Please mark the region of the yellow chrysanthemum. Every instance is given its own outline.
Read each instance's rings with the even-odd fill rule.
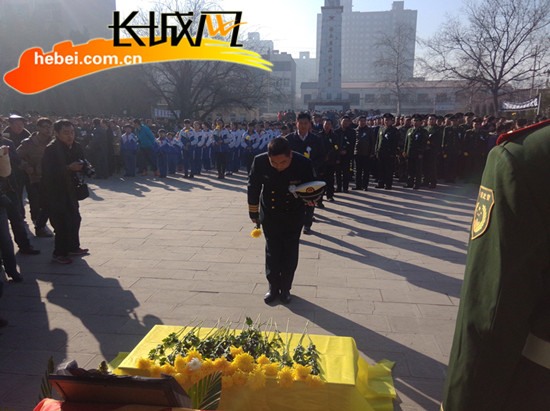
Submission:
[[[231,388],[234,384],[233,380],[233,376],[223,376],[222,379],[222,389],[226,389]]]
[[[189,363],[193,358],[197,358],[198,360],[202,361],[202,356],[199,352],[195,350],[192,350],[188,352],[186,357],[185,358],[187,363]]]
[[[252,372],[248,374],[248,376],[246,385],[255,390],[265,387],[266,381],[266,377],[265,373],[261,368],[257,368]]]
[[[253,370],[254,366],[254,359],[250,354],[246,353],[241,353],[243,354],[240,354],[235,357],[233,362],[238,369],[241,370],[245,372],[250,372]]]
[[[149,371],[150,377],[157,378],[159,378],[161,373],[161,368],[159,365],[153,364],[149,369]]]
[[[306,384],[311,387],[319,387],[324,385],[325,383],[319,376],[310,374],[310,375],[307,376],[305,380]]]
[[[266,376],[272,377],[276,377],[279,371],[279,364],[277,363],[269,363],[271,364],[266,364],[262,365],[262,368],[265,372]]]
[[[141,370],[147,370],[154,364],[153,361],[150,360],[146,358],[140,358],[137,362],[137,368]]]
[[[184,371],[187,363],[184,357],[178,356],[176,359],[174,364],[175,366],[176,371],[180,373]]]
[[[464,152],[464,156],[468,157],[467,156],[470,154],[468,152]]]
[[[253,229],[251,233],[251,237],[255,238],[259,238],[262,234],[262,230],[257,228],[255,229]]]
[[[238,368],[235,364],[231,362],[228,367],[227,367],[223,373],[223,375],[233,375],[238,369]]]
[[[262,365],[270,364],[271,363],[269,359],[263,354],[261,356],[256,359],[256,363]]]
[[[306,152],[304,152],[304,156],[307,158],[310,158],[310,154]]]
[[[243,347],[238,347],[232,346],[230,348],[230,352],[232,357],[236,357],[238,355],[243,353],[244,352],[242,348]]]
[[[189,378],[185,375],[186,374],[181,373],[176,373],[174,376],[174,377],[180,386],[182,386],[185,390],[190,384]]]
[[[232,377],[233,379],[233,384],[236,386],[244,386],[246,383],[248,379],[248,374],[238,369]]]
[[[170,375],[176,373],[176,369],[171,365],[168,363],[167,363],[162,366],[161,367],[161,373]]]
[[[296,364],[294,369],[293,371],[293,375],[295,380],[305,380],[311,373],[312,368],[309,366],[305,366],[298,364]]]
[[[219,371],[223,373],[225,376],[225,372],[230,366],[230,364],[225,357],[221,357],[216,359],[213,364],[214,365],[214,369]]]
[[[289,387],[293,385],[294,379],[292,370],[287,366],[286,366],[281,370],[279,372],[277,378],[278,380],[278,384],[282,387]]]
[[[200,372],[202,376],[203,377],[214,372],[215,370],[214,363],[212,360],[208,359],[206,359],[202,364],[201,369],[200,367]]]

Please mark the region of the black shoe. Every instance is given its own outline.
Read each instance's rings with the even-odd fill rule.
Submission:
[[[381,189],[385,187],[384,186],[383,184],[378,184],[374,187],[377,188]]]
[[[0,317],[0,328],[2,328],[8,325],[8,321]]]
[[[313,232],[312,231],[310,227],[304,227],[303,232],[303,234],[308,235],[309,235]]]
[[[417,190],[421,188],[420,187],[419,185],[414,185],[413,188],[413,190]]]
[[[349,189],[345,189],[344,188],[343,193],[349,193]]]
[[[35,249],[31,246],[27,246],[29,247],[20,248],[19,251],[20,254],[31,255],[35,255],[40,254],[40,250]]]
[[[23,277],[18,273],[16,272],[12,274],[7,274],[7,275],[10,279],[12,281],[16,283],[24,282],[23,281]]]
[[[341,188],[337,188],[336,187],[335,192],[338,193],[342,192],[342,189]]]
[[[279,295],[279,290],[271,289],[271,286],[270,289],[265,295],[264,298],[264,302],[267,304],[269,304],[276,300]]]
[[[323,209],[325,208],[325,206],[322,202],[318,202],[317,205],[318,208]]]
[[[413,185],[411,184],[407,184],[402,186],[405,188],[413,188]]]
[[[35,231],[35,235],[36,237],[49,238],[54,236],[54,234],[49,230],[45,227],[41,227],[43,228],[36,228]]]
[[[352,188],[353,191],[359,190],[363,190],[362,189],[361,187],[356,187],[358,186]]]
[[[333,197],[331,197],[326,199],[328,200],[326,201],[330,202],[334,202],[335,201]]]
[[[436,184],[430,184],[429,187],[429,189],[435,189],[436,188]]]
[[[364,191],[368,191],[368,188],[366,187],[362,190]]]
[[[289,304],[291,301],[291,296],[289,291],[287,290],[282,290],[280,296],[280,301],[285,304]]]
[[[391,190],[392,188],[392,186],[386,186],[385,189],[387,190]]]

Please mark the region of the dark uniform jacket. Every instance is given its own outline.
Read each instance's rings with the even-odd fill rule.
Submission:
[[[399,131],[396,127],[392,126],[389,127],[381,126],[378,132],[378,137],[376,147],[376,154],[378,158],[382,158],[394,156],[396,153],[400,137]]]
[[[69,210],[79,209],[78,200],[76,196],[75,185],[76,172],[68,171],[67,166],[73,162],[81,160],[85,158],[82,148],[78,143],[74,142],[70,148],[65,144],[55,138],[45,149],[42,161],[41,200],[44,200],[43,204],[48,211],[54,213],[63,213]]]
[[[550,191],[547,186],[550,175],[550,121],[503,136],[508,139],[490,151],[482,179],[471,230],[465,274],[455,332],[445,386],[443,406],[444,411],[492,411],[509,409],[509,395],[523,379],[529,379],[530,375],[519,377],[514,373],[522,360],[522,352],[530,334],[550,343]],[[526,384],[532,392],[521,392],[522,405],[514,410],[537,410],[550,409],[548,387],[550,376],[548,346],[543,356],[548,365],[538,368],[546,373],[546,380],[532,378]],[[533,406],[538,396],[545,396],[545,407]]]
[[[448,126],[444,128],[442,142],[442,147],[444,152],[450,152],[452,153],[460,151],[461,147],[461,135],[462,131],[457,127]]]
[[[337,160],[339,155],[339,143],[338,136],[332,131],[329,133],[323,131],[320,135],[321,140],[323,145],[323,149],[325,153],[325,166],[335,166]]]
[[[441,126],[435,125],[437,126],[426,126],[426,130],[428,133],[427,148],[431,153],[436,154],[440,152],[442,143],[442,134],[443,130]]]
[[[356,140],[356,132],[353,128],[349,127],[347,129],[339,128],[335,131],[339,144],[340,157],[342,160],[347,159],[352,159]]]
[[[325,153],[324,146],[320,137],[316,134],[308,132],[304,140],[302,140],[297,132],[293,132],[285,136],[285,137],[289,143],[291,150],[299,153],[310,159],[316,172],[318,173],[324,163],[325,157]]]
[[[271,166],[267,152],[255,157],[250,172],[248,182],[248,201],[250,218],[258,218],[262,221],[269,219],[279,219],[293,223],[301,224],[305,209],[303,200],[295,197],[288,189],[290,185],[298,185],[316,180],[311,160],[296,152],[293,152],[290,167],[280,172]]]
[[[413,157],[415,158],[423,154],[426,149],[428,138],[428,132],[422,127],[417,128],[411,127],[407,132],[405,140],[405,144],[404,151],[406,153],[406,157],[409,158]]]
[[[359,126],[356,131],[357,132],[357,136],[354,151],[354,155],[358,156],[362,156],[369,157],[374,155],[374,151],[376,142],[376,137],[375,130],[370,127],[366,126],[361,128]]]

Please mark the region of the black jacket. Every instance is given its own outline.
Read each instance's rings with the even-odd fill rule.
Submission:
[[[77,177],[77,173],[67,169],[68,165],[76,161],[83,160],[85,157],[82,148],[78,143],[74,142],[70,148],[65,144],[55,138],[45,149],[42,161],[41,200],[44,206],[49,212],[56,213],[61,213],[78,208],[78,200],[76,196],[75,183]]]

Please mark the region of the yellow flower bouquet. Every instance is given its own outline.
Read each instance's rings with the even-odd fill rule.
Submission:
[[[283,341],[279,331],[267,333],[260,331],[260,327],[247,316],[244,329],[238,333],[227,326],[213,329],[204,337],[198,338],[200,327],[185,327],[179,332],[170,334],[154,349],[150,351],[147,358],[140,358],[137,363],[137,368],[143,371],[145,375],[160,378],[161,374],[172,375],[176,380],[191,396],[198,382],[206,378],[219,378],[221,382],[221,389],[228,389],[232,387],[246,386],[252,389],[259,389],[265,387],[267,379],[273,379],[281,387],[289,387],[296,381],[302,381],[312,388],[324,385],[318,351],[307,334],[307,326],[297,346],[291,354],[288,341]],[[311,342],[305,347],[301,344],[307,335]]]

